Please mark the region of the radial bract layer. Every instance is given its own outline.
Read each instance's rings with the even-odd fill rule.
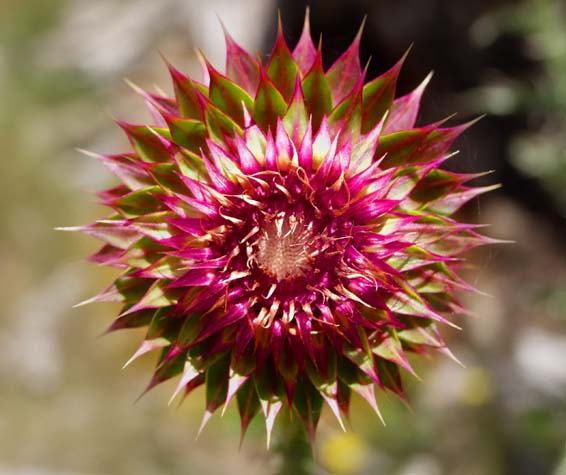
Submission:
[[[436,327],[463,310],[454,292],[471,289],[456,273],[463,252],[490,241],[475,232],[473,225],[456,222],[451,215],[469,200],[487,190],[464,185],[477,175],[456,174],[439,168],[448,157],[451,144],[469,124],[446,128],[442,122],[415,127],[420,100],[429,77],[410,94],[395,99],[395,85],[403,60],[382,75],[367,82],[359,61],[360,30],[349,49],[326,71],[322,68],[321,51],[312,43],[307,19],[301,38],[291,53],[280,31],[273,51],[265,66],[242,48],[226,33],[227,63],[223,74],[202,58],[204,78],[200,83],[169,66],[176,97],[167,97],[138,89],[153,116],[153,124],[141,125],[119,122],[133,146],[128,153],[98,156],[122,182],[100,194],[101,201],[112,210],[107,218],[79,229],[104,241],[104,246],[91,260],[118,268],[121,275],[96,300],[123,301],[123,310],[110,329],[148,327],[147,335],[132,359],[155,349],[162,352],[149,387],[178,376],[178,391],[187,394],[200,385],[206,385],[206,410],[203,424],[219,408],[236,399],[244,433],[251,420],[261,411],[269,434],[280,409],[286,405],[297,412],[312,438],[325,401],[341,423],[353,391],[363,396],[377,412],[374,389],[389,390],[404,398],[400,369],[413,373],[406,353],[448,352]]]

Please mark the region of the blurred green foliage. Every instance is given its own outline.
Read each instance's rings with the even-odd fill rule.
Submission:
[[[560,0],[527,0],[522,2],[504,4],[491,10],[476,22],[471,32],[473,40],[480,46],[487,46],[504,35],[516,35],[524,39],[528,57],[537,65],[536,72],[524,77],[494,76],[481,87],[469,92],[469,103],[478,111],[496,115],[525,114],[530,129],[515,137],[511,144],[510,154],[515,165],[527,174],[539,179],[559,202],[566,217],[566,4]]]

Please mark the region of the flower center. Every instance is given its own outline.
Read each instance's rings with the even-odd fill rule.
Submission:
[[[265,273],[280,281],[301,276],[310,269],[313,257],[313,242],[312,223],[305,225],[303,217],[280,211],[274,218],[265,221],[261,228],[257,246],[256,262]]]

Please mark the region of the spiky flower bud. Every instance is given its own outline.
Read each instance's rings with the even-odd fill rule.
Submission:
[[[203,425],[215,411],[236,398],[243,434],[256,413],[263,412],[269,436],[278,413],[285,404],[297,412],[312,439],[325,401],[341,423],[343,413],[347,415],[352,391],[364,397],[376,412],[375,387],[404,397],[400,369],[413,373],[406,352],[448,351],[436,327],[449,315],[463,310],[453,293],[471,288],[455,274],[462,252],[489,241],[475,232],[473,225],[460,223],[449,217],[467,201],[487,190],[463,185],[476,175],[457,174],[440,169],[454,140],[469,124],[443,128],[443,121],[415,128],[420,99],[429,78],[408,95],[394,99],[395,85],[403,60],[368,83],[359,61],[360,30],[349,49],[325,72],[320,51],[312,43],[307,19],[299,42],[291,53],[279,28],[275,47],[266,65],[246,52],[226,33],[227,63],[224,75],[203,59],[205,78],[199,83],[169,66],[176,97],[172,98],[139,90],[153,115],[152,126],[118,122],[131,142],[133,151],[98,157],[123,183],[100,194],[102,202],[113,211],[109,217],[79,229],[105,242],[91,260],[120,269],[121,275],[95,301],[121,301],[125,307],[109,330],[148,326],[147,335],[132,360],[147,352],[160,349],[161,355],[149,388],[178,375],[178,391],[187,394],[200,385],[206,385],[206,408]]]

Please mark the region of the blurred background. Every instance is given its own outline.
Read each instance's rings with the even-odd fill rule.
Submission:
[[[75,152],[75,146],[102,153],[126,150],[128,146],[111,116],[137,122],[149,120],[141,99],[122,81],[126,77],[148,90],[156,85],[171,93],[168,74],[159,51],[181,70],[200,75],[193,48],[200,47],[218,69],[224,66],[224,42],[217,14],[242,46],[267,56],[275,36],[277,9],[281,11],[288,40],[294,45],[302,25],[305,3],[298,0],[3,0],[0,4],[0,218],[1,311],[0,322],[0,475],[269,474],[274,472],[275,456],[265,451],[263,422],[255,420],[239,452],[239,424],[235,409],[214,417],[197,443],[195,439],[204,404],[202,391],[179,407],[167,405],[173,384],[163,384],[134,404],[149,378],[154,359],[147,355],[124,371],[120,368],[136,348],[144,332],[121,332],[99,339],[118,309],[106,303],[73,309],[73,305],[102,289],[114,274],[83,261],[99,244],[86,236],[52,231],[57,226],[86,224],[106,214],[95,202],[94,192],[115,183],[113,177],[100,164]],[[436,72],[422,105],[421,124],[459,112],[453,123],[487,113],[456,145],[462,151],[449,166],[462,171],[494,170],[485,182],[503,184],[502,189],[471,203],[463,212],[465,219],[492,224],[486,231],[492,237],[515,240],[516,244],[493,246],[474,253],[468,279],[491,297],[479,295],[464,297],[476,316],[457,319],[464,332],[445,329],[443,333],[466,370],[440,356],[414,363],[424,383],[406,375],[411,411],[392,398],[377,396],[388,425],[384,427],[359,400],[353,407],[352,430],[343,434],[329,413],[322,416],[316,448],[317,474],[448,475],[566,475],[566,5],[560,0],[311,0],[311,23],[315,39],[323,32],[325,61],[328,65],[348,46],[366,13],[367,22],[362,44],[362,60],[371,57],[370,78],[392,66],[410,45],[414,44],[399,81],[400,95],[417,86],[431,68]]]

